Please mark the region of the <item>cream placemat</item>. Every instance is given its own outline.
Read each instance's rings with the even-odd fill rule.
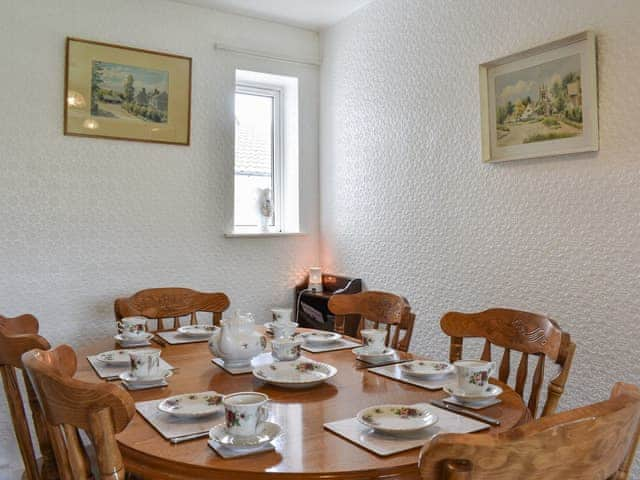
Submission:
[[[327,345],[317,345],[305,344],[301,346],[301,349],[311,353],[319,353],[350,349],[361,346],[361,343],[341,338],[341,339],[331,344]]]
[[[167,343],[172,345],[208,342],[209,337],[193,337],[182,334],[176,331],[169,331],[165,332],[158,332],[155,334]]]
[[[212,359],[211,362],[218,366],[227,372],[233,375],[252,373],[253,369],[262,366],[268,365],[277,361],[272,355],[271,352],[265,352],[253,358],[250,365],[245,367],[229,367],[225,365],[224,360],[217,357]],[[301,356],[300,358],[305,358]]]
[[[359,422],[356,418],[352,418],[324,424],[325,428],[353,443],[380,456],[386,456],[421,447],[435,435],[439,433],[469,433],[488,429],[490,425],[426,404],[417,404],[429,408],[439,419],[436,424],[421,431],[401,436],[388,435],[376,432]]]
[[[99,360],[97,355],[93,355],[86,358],[98,376],[103,379],[110,380],[118,380],[120,374],[130,371],[129,365],[123,366],[117,366],[106,364]],[[160,365],[163,370],[173,369],[172,366],[161,358],[160,361]]]
[[[241,457],[260,453],[273,451],[275,448],[271,442],[258,447],[250,448],[243,448],[239,449],[227,447],[222,445],[218,442],[210,439],[208,445],[220,456],[224,459]]]
[[[139,402],[134,403],[139,414],[158,431],[163,438],[170,440],[173,438],[200,433],[207,432],[214,426],[224,421],[223,409],[215,415],[197,419],[186,419],[174,416],[161,411],[156,406],[165,399],[147,401]]]
[[[371,368],[367,371],[409,384],[430,390],[441,390],[444,386],[455,382],[455,374],[453,373],[434,380],[429,380],[414,378],[403,374],[402,370],[399,364],[393,364],[395,365],[390,365]]]

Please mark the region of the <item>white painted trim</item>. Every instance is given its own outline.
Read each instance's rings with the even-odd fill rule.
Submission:
[[[321,65],[321,59],[311,59],[299,58],[275,54],[267,52],[240,48],[220,43],[215,43],[214,46],[215,50],[223,51],[243,55],[262,58],[281,62],[292,63],[316,67]]]
[[[304,232],[257,232],[253,233],[235,232],[228,232],[224,234],[224,237],[229,238],[257,238],[280,237],[292,237],[305,236],[308,234]]]

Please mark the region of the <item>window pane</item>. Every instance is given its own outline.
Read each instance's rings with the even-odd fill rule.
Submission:
[[[235,98],[236,131],[235,144],[235,195],[234,222],[236,226],[261,226],[260,204],[261,189],[271,188],[273,198],[273,97],[242,93],[236,93]]]

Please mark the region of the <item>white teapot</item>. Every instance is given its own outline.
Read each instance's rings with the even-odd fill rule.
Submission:
[[[262,335],[255,330],[255,322],[253,317],[250,313],[241,314],[237,310],[232,318],[221,320],[221,328],[213,333],[208,342],[209,349],[214,355],[223,359],[226,367],[244,367],[249,366],[252,358],[263,352],[266,348],[267,342],[266,337]]]

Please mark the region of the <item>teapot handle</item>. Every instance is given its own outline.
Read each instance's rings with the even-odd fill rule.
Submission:
[[[260,337],[259,343],[260,342],[261,351],[263,352],[266,350],[267,346],[267,340],[266,336],[262,335]]]

